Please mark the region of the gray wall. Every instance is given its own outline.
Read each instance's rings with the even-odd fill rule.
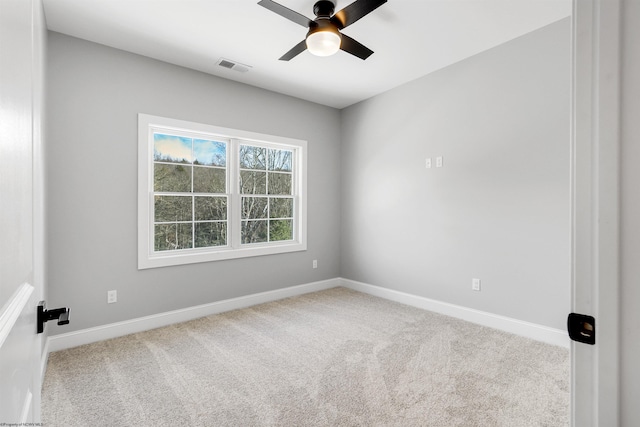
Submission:
[[[640,353],[640,234],[640,192],[638,188],[640,184],[640,115],[640,43],[640,1],[624,1],[622,17],[622,85],[621,134],[622,140],[621,153],[621,320],[621,411],[622,427],[640,426],[640,367],[638,360]]]
[[[240,296],[339,276],[561,329],[569,306],[569,20],[562,21],[351,107],[339,111],[55,33],[49,33],[47,152],[49,304],[71,306],[74,321],[57,334]],[[301,139],[309,140],[309,251],[296,253],[137,271],[137,218],[137,116],[139,112]],[[444,156],[444,168],[424,169],[424,158]],[[118,304],[106,304],[106,291],[118,289]],[[482,292],[470,291],[471,277],[482,278]],[[311,269],[312,259],[319,259],[319,269]]]
[[[48,218],[48,306],[71,306],[73,322],[51,333],[62,333],[250,294],[339,277],[339,111],[326,107],[182,68],[56,33],[49,33],[47,162]],[[299,139],[308,140],[308,250],[304,252],[137,271],[137,116],[140,112],[173,118]],[[118,303],[106,304],[107,290],[118,290]],[[312,269],[312,259],[318,259],[319,269]]]
[[[570,22],[568,18],[348,108],[342,111],[342,277],[556,328],[563,328],[570,308],[570,204],[569,192],[570,139]],[[475,277],[482,280],[482,292],[471,291],[471,280]],[[436,156],[444,156],[444,168],[435,168]],[[435,162],[430,170],[424,167],[427,156]]]

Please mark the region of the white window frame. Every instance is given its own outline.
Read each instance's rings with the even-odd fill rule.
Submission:
[[[307,250],[307,141],[240,130],[144,114],[140,113],[138,117],[138,269],[143,269],[251,257]],[[227,217],[228,225],[227,246],[176,250],[177,251],[154,251],[153,185],[154,181],[153,135],[154,131],[160,131],[184,133],[196,133],[203,137],[220,138],[229,142],[227,149],[227,189],[229,199]],[[239,174],[238,149],[241,144],[292,150],[293,178],[292,191],[294,198],[294,239],[289,241],[241,244],[240,240],[241,218],[241,197],[238,179]]]

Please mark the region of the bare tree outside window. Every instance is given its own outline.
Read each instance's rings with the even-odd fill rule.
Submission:
[[[241,240],[242,244],[249,244],[267,242],[285,241],[294,239],[293,228],[293,191],[292,150],[274,149],[250,145],[240,145],[239,153],[240,181],[239,185],[242,196],[242,215]]]

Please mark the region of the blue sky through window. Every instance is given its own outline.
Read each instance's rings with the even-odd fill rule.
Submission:
[[[192,139],[190,138],[176,136],[157,133],[154,133],[154,160],[159,161],[163,161],[183,163],[192,163]]]
[[[177,163],[197,163],[201,165],[218,166],[226,167],[226,143],[217,141],[201,139],[194,139],[186,137],[177,136],[158,133],[154,133],[154,160]]]
[[[193,146],[194,162],[204,165],[219,166],[226,166],[226,143],[217,141],[194,139]]]

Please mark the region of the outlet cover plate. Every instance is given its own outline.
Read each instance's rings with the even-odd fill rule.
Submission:
[[[112,291],[108,291],[107,297],[107,301],[109,304],[118,302],[117,301],[117,291],[115,290],[110,290]]]

